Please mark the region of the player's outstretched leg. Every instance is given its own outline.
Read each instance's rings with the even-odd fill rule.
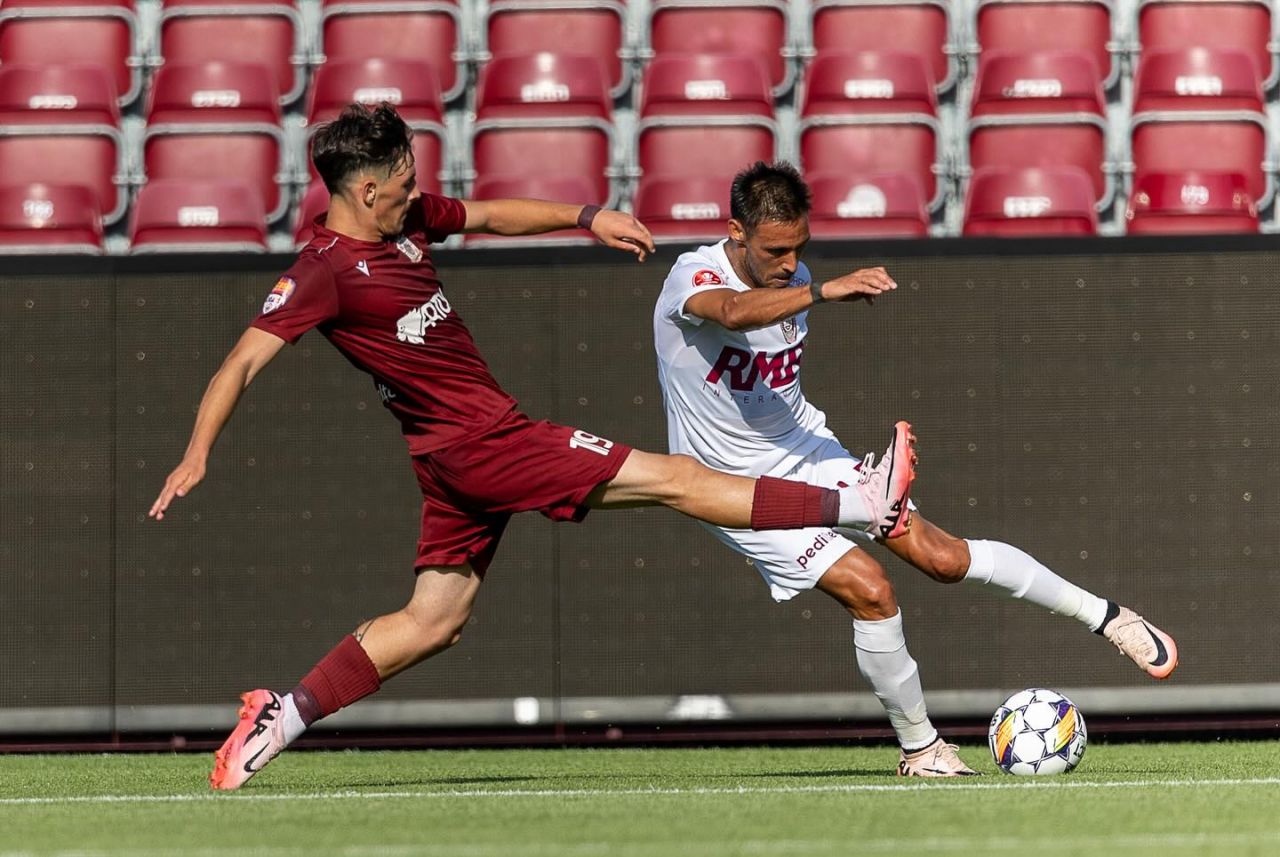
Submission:
[[[899,776],[910,777],[946,777],[979,775],[977,771],[970,769],[959,757],[956,746],[945,742],[942,738],[938,738],[935,742],[923,749],[910,753],[902,751],[897,771]]]
[[[1166,679],[1178,665],[1178,650],[1175,642],[1171,636],[1152,625],[1133,610],[1108,601],[1107,617],[1098,632],[1115,645],[1117,649],[1155,679]]]
[[[259,689],[243,694],[238,724],[215,755],[215,765],[210,777],[210,786],[216,790],[233,790],[240,787],[280,753],[292,739],[285,736],[281,697],[270,690]]]

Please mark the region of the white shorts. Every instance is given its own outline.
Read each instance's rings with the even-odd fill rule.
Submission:
[[[704,526],[724,543],[749,559],[768,585],[775,601],[787,601],[806,590],[812,589],[825,572],[849,551],[859,546],[854,542],[873,542],[875,537],[860,530],[819,528],[759,531],[718,527],[704,522]],[[862,459],[853,457],[834,437],[788,471],[765,475],[805,482],[822,487],[837,488],[851,486],[859,477],[858,469]]]

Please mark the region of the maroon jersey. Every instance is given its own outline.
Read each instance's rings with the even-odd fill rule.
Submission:
[[[427,246],[463,229],[466,211],[459,200],[424,193],[411,207],[402,235],[385,241],[362,241],[335,233],[316,221],[315,236],[272,290],[253,326],[295,343],[308,329],[317,328],[352,364],[371,375],[385,406],[398,418],[413,456],[438,450],[479,429],[492,425],[515,407],[515,401],[500,388],[477,349],[469,331],[444,294]]]

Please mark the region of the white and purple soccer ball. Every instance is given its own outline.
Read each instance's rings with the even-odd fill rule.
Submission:
[[[1052,690],[1033,688],[1014,693],[994,712],[989,729],[989,745],[996,764],[1004,772],[1019,776],[1060,774],[1073,770],[1083,757],[1087,742],[1087,732],[1084,719],[1077,707],[1066,697]]]

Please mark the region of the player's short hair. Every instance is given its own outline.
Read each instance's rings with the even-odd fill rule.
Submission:
[[[390,174],[411,155],[412,131],[389,103],[383,102],[374,107],[353,103],[347,106],[336,119],[321,125],[312,139],[311,156],[317,171],[331,195],[340,192],[345,181],[354,173],[372,168]]]
[[[765,222],[793,223],[807,216],[811,207],[811,192],[795,167],[786,161],[777,161],[771,164],[758,161],[736,175],[731,186],[731,216],[749,230]]]

